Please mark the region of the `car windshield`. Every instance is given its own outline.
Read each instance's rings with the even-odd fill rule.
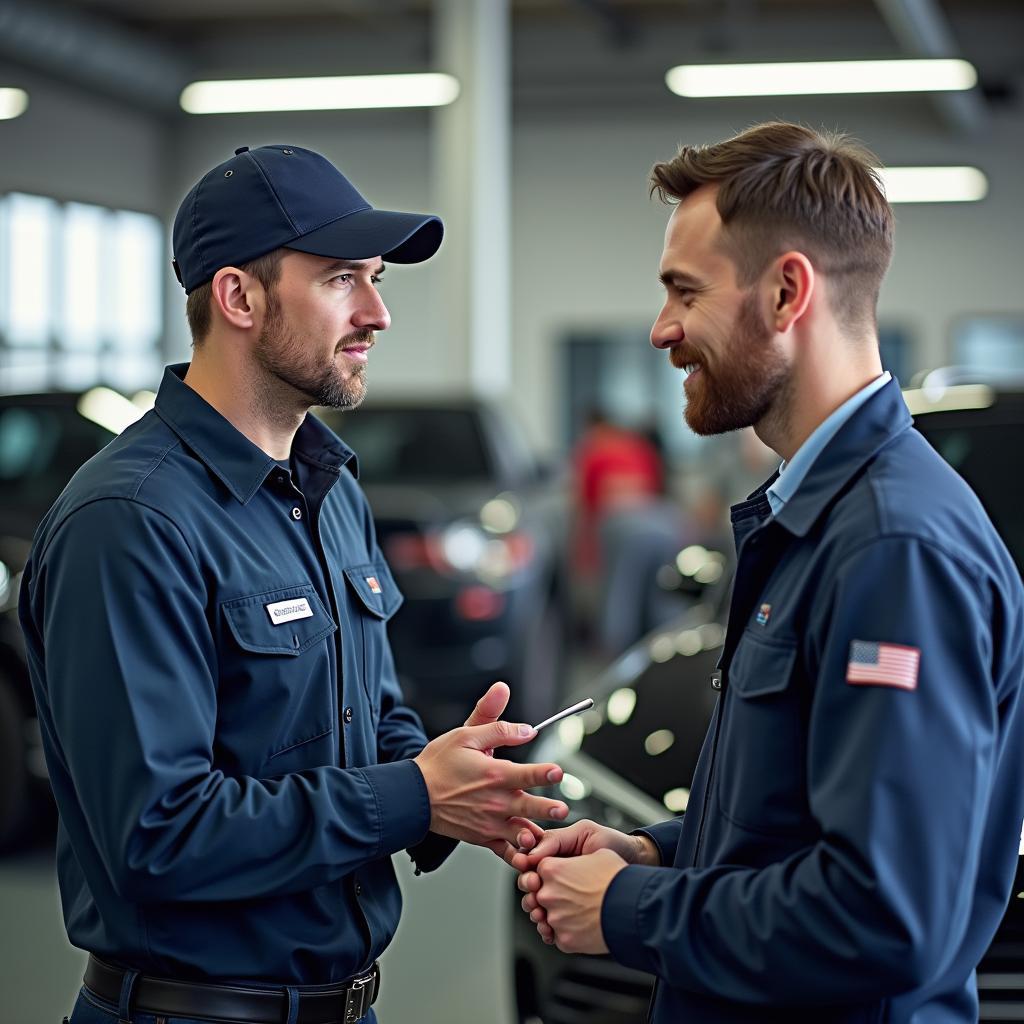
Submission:
[[[342,413],[335,410],[318,410],[318,415],[357,453],[361,481],[365,483],[455,483],[491,479],[493,472],[481,434],[477,415],[470,409],[434,408],[379,408],[367,407],[352,413]]]
[[[1024,424],[1009,422],[970,422],[965,419],[949,420],[939,417],[919,416],[916,421],[917,427],[939,452],[968,483],[978,495],[1019,568],[1024,574],[1024,476],[1010,468],[1010,453],[1024,449]]]

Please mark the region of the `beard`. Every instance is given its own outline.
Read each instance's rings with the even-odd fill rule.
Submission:
[[[336,363],[334,357],[341,348],[353,345],[374,345],[374,332],[368,329],[359,330],[340,339],[331,354],[321,357],[307,339],[294,332],[288,325],[276,296],[271,291],[268,295],[266,317],[254,350],[254,357],[264,371],[301,394],[310,404],[342,409],[352,409],[361,404],[366,394],[365,366],[357,366],[346,374]]]
[[[751,292],[743,300],[734,322],[728,341],[715,356],[715,368],[711,368],[702,354],[683,345],[670,350],[670,362],[679,369],[692,362],[699,362],[700,372],[688,391],[684,416],[688,426],[698,435],[713,435],[753,426],[777,409],[788,390],[790,375],[784,358],[772,345],[773,333],[760,317],[755,295]]]

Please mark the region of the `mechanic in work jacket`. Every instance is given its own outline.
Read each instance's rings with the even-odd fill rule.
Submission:
[[[294,438],[291,472],[257,448],[185,384],[183,364],[167,369],[154,408],[81,468],[40,526],[23,580],[21,610],[46,759],[60,817],[57,870],[70,942],[109,961],[162,977],[248,981],[285,978],[302,985],[333,984],[368,969],[395,933],[402,902],[389,855],[409,847],[420,868],[436,868],[455,844],[429,833],[430,809],[425,782],[411,759],[427,743],[417,716],[402,704],[385,629],[402,600],[379,550],[352,454],[316,417],[308,416]]]
[[[1014,879],[1024,805],[1024,610],[1020,575],[975,495],[913,427],[897,384],[891,380],[874,389],[836,431],[776,516],[764,488],[731,510],[739,561],[720,673],[721,693],[697,767],[685,816],[646,829],[667,868],[628,866],[615,877],[602,904],[602,929],[615,959],[658,976],[650,1018],[658,1024],[754,1022],[973,1022],[979,1017],[975,970],[1003,916]]]

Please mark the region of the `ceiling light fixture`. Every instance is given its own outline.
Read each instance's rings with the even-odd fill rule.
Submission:
[[[0,120],[16,118],[25,112],[28,106],[29,97],[27,91],[18,88],[1,87],[0,92]]]
[[[189,84],[181,93],[180,102],[182,109],[191,114],[203,114],[344,109],[368,109],[440,106],[452,103],[459,94],[459,81],[451,75],[440,73],[240,80],[201,81]]]
[[[988,179],[981,170],[968,166],[925,166],[921,167],[885,167],[876,169],[881,179],[885,193],[890,203],[935,203],[980,201],[988,194]]]
[[[684,65],[674,67],[666,73],[666,82],[672,93],[689,98],[753,96],[959,91],[970,89],[977,83],[977,73],[969,62],[957,59],[908,59],[900,60]]]

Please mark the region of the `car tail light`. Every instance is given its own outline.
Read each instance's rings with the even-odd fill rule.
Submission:
[[[505,597],[501,592],[482,585],[475,585],[460,590],[456,596],[455,603],[456,610],[460,617],[468,621],[479,622],[490,621],[498,617],[504,610],[506,602]]]
[[[422,534],[416,533],[393,534],[385,545],[391,566],[401,571],[429,569],[447,576],[473,575],[484,584],[500,586],[505,580],[530,564],[535,554],[534,540],[522,530],[499,535],[490,534],[470,522],[459,522],[442,529]]]

